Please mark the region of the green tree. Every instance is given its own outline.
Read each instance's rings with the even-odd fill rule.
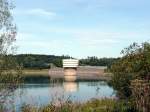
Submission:
[[[20,76],[22,73],[21,68],[16,62],[12,55],[15,53],[15,48],[17,47],[13,46],[14,41],[15,43],[16,37],[16,27],[14,23],[13,24],[13,19],[11,15],[11,11],[14,7],[10,1],[8,0],[0,0],[0,83],[4,83],[0,85],[0,104],[6,100],[4,98],[9,94],[15,89],[17,84],[19,83],[21,78]]]
[[[141,44],[134,43],[128,47],[123,50],[122,51],[123,57],[111,66],[111,71],[113,74],[112,80],[111,83],[116,90],[118,91],[118,95],[121,97],[126,98],[130,97],[132,92],[131,91],[131,87],[130,89],[131,84],[131,80],[137,79],[148,80],[149,82],[150,78],[150,47],[150,43],[146,42]]]

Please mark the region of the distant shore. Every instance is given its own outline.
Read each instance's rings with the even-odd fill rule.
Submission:
[[[63,81],[64,79],[64,77],[63,68],[54,68],[50,69],[27,69],[23,70],[24,74],[24,77],[23,75],[25,82],[26,83],[47,83],[51,81],[52,80],[58,80]],[[111,80],[111,76],[112,74],[110,73],[106,73],[104,70],[104,68],[96,67],[79,67],[77,71],[77,81],[92,81],[107,80],[105,81]]]

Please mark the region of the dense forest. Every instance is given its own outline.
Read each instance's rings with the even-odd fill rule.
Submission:
[[[62,59],[64,59],[73,58],[69,56],[64,56],[63,54],[63,56],[47,55],[31,54],[18,54],[20,55],[15,55],[12,57],[16,58],[16,61],[25,68],[34,69],[46,69],[52,67],[62,67]],[[87,66],[85,65],[92,66],[108,66],[108,67],[116,60],[118,59],[116,58],[101,58],[93,57],[89,57],[85,59],[80,59],[80,66]]]
[[[97,66],[106,66],[110,67],[115,61],[119,59],[120,58],[100,58],[93,56],[95,57],[89,57],[85,59],[80,59],[80,65],[85,66],[83,65]]]
[[[69,56],[63,56],[47,55],[31,54],[21,54],[19,55],[15,55],[13,56],[19,64],[23,66],[24,68],[35,69],[46,69],[54,66],[58,67],[62,67],[62,59],[72,58]]]

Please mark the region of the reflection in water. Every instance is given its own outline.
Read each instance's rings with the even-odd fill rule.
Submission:
[[[76,92],[77,91],[79,87],[77,82],[64,82],[63,85],[65,92]]]
[[[38,105],[38,106],[42,105],[46,105],[50,102],[61,98],[65,100],[66,98],[67,100],[69,96],[71,101],[83,102],[88,100],[92,98],[100,98],[111,97],[115,97],[115,94],[113,88],[109,87],[106,82],[99,81],[97,82],[70,82],[58,83],[40,84],[25,84],[21,86],[16,90],[11,98],[13,99],[14,104],[16,108],[16,110],[19,110],[19,109],[24,103],[27,104]],[[20,111],[16,111],[18,112]]]
[[[108,84],[104,81],[99,81],[95,82],[87,82],[88,84],[88,86],[96,86],[94,87],[101,86],[107,86]]]

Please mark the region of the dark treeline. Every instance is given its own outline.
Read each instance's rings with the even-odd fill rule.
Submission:
[[[12,56],[15,57],[18,63],[24,67],[24,68],[33,69],[46,69],[52,67],[62,67],[62,59],[64,59],[73,58],[69,56],[64,56],[63,54],[63,56],[47,55],[31,54],[18,54],[20,55],[16,55]],[[113,62],[117,60],[117,58],[101,58],[93,57],[89,57],[85,59],[81,59],[79,64],[81,65],[79,66],[87,66],[85,65],[92,66],[108,66],[108,67],[112,65]]]
[[[93,56],[94,57],[89,57],[85,59],[81,59],[80,61],[80,65],[85,66],[83,65],[97,66],[106,66],[110,67],[115,61],[119,59],[120,58],[100,58]]]
[[[17,62],[25,68],[34,69],[46,69],[54,66],[58,67],[62,67],[62,59],[72,58],[70,56],[66,56],[62,55],[64,56],[47,55],[31,54],[20,54],[18,55],[14,55],[15,59],[16,57]]]

